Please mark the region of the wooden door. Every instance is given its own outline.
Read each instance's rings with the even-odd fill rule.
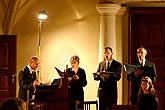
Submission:
[[[12,97],[16,97],[16,35],[0,35],[0,104],[5,98]]]
[[[147,59],[155,63],[156,67],[156,70],[158,78],[156,82],[154,84],[159,100],[160,106],[160,110],[165,110],[165,8],[157,7],[133,7],[129,9],[130,14],[130,31],[129,55],[129,60],[130,62],[134,61],[137,57],[136,53],[136,49],[140,46],[144,46],[147,48],[148,52]]]

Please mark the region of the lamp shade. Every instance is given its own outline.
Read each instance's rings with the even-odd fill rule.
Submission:
[[[44,11],[39,11],[38,18],[38,20],[43,20],[47,19],[48,16],[46,12],[43,10]]]

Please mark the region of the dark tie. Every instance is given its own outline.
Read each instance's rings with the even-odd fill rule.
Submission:
[[[34,71],[32,71],[32,78],[35,78],[36,76],[36,72]]]
[[[110,68],[110,63],[108,61],[107,66],[106,72],[107,71],[108,72]],[[104,74],[102,77],[102,78],[104,82],[107,78]]]
[[[107,68],[107,72],[110,68],[110,63],[108,61]]]
[[[142,66],[143,66],[143,61],[139,64]]]

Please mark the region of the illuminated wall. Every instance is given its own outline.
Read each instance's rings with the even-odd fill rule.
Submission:
[[[48,18],[42,22],[41,41],[41,69],[42,83],[47,82],[51,74],[55,74],[55,77],[59,77],[56,71],[54,71],[54,66],[63,71],[65,70],[67,64],[70,68],[70,63],[69,61],[71,56],[77,54],[80,58],[80,67],[84,68],[86,72],[87,76],[88,85],[84,88],[85,92],[85,100],[97,100],[97,92],[98,82],[94,81],[92,73],[96,72],[99,61],[99,47],[100,25],[100,14],[96,11],[96,6],[99,2],[96,0],[81,0],[77,1],[65,0],[47,0],[45,1],[39,1],[35,2],[32,6],[23,16],[17,23],[14,29],[13,33],[18,35],[17,36],[17,75],[19,72],[19,70],[24,68],[28,63],[29,58],[34,55],[38,55],[38,26],[37,15],[40,10],[45,10],[48,14]],[[122,63],[123,58],[122,57],[122,45],[123,47],[122,41],[121,37],[121,33],[118,33],[116,39],[121,44],[117,44],[117,51],[115,55],[116,59]],[[118,104],[122,104],[123,95],[123,78],[118,83]],[[120,29],[116,32],[122,32],[121,30],[122,22],[119,17],[119,23],[117,23],[117,30]],[[17,94],[18,92],[18,82],[17,84]],[[124,96],[127,97],[127,95]]]

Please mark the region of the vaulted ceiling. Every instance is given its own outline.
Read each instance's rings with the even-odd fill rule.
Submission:
[[[39,2],[43,2],[41,3],[45,4],[43,3],[48,1],[46,0],[40,0],[42,1],[36,0],[0,0],[0,34],[11,34],[13,29],[15,25],[31,6],[35,4],[37,6]],[[94,1],[98,1],[100,3],[111,3],[113,2],[122,4],[134,2],[141,2],[144,0],[89,0],[88,2]],[[57,0],[49,0],[49,2],[57,2],[55,3],[60,2],[68,2],[71,4],[77,5],[76,4],[81,1],[73,0],[61,0],[63,1]],[[163,0],[145,0],[145,2],[153,2],[155,3],[156,1],[160,3],[160,1],[165,1]],[[80,6],[83,7],[83,5]],[[48,7],[51,8],[53,7]],[[62,6],[61,8],[63,8]]]
[[[11,34],[13,28],[16,23],[24,14],[31,5],[37,1],[38,0],[0,0],[0,21],[2,32],[0,33],[5,34]]]

